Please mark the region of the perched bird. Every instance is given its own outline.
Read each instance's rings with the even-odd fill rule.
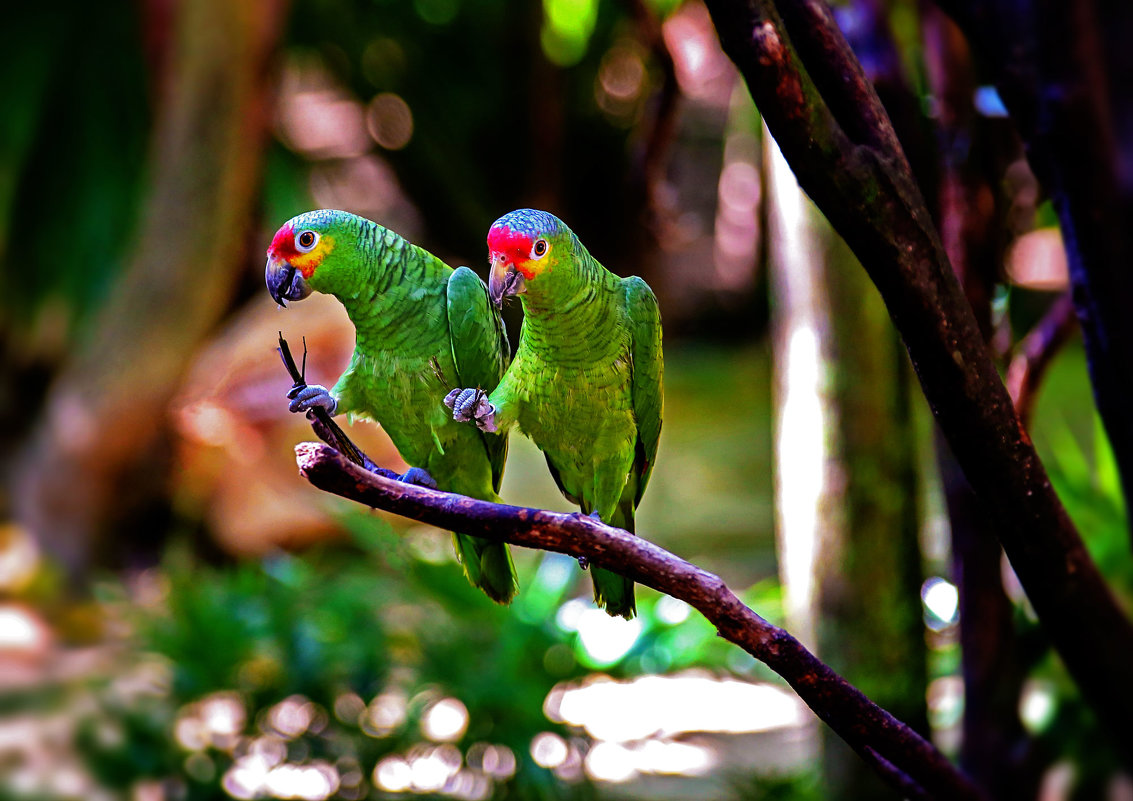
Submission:
[[[484,432],[505,432],[515,424],[543,451],[552,476],[565,496],[601,521],[634,532],[634,515],[648,482],[657,451],[663,408],[661,326],[658,304],[649,286],[640,277],[618,278],[595,260],[565,223],[547,212],[525,209],[512,212],[493,223],[488,236],[491,266],[489,285],[490,300],[499,306],[505,296],[520,295],[524,313],[519,345],[510,367],[495,390],[457,389],[444,398],[458,421],[473,421]],[[611,615],[631,618],[636,613],[632,581],[595,566],[592,572],[595,600]]]
[[[498,309],[490,302],[484,282],[468,267],[452,269],[437,257],[374,222],[343,211],[318,209],[295,217],[280,228],[267,251],[266,282],[272,298],[282,305],[307,297],[313,290],[333,295],[343,304],[356,331],[356,344],[349,366],[331,390],[311,384],[293,396],[289,409],[299,413],[320,405],[331,414],[342,413],[375,421],[384,428],[410,468],[401,479],[496,502],[507,453],[506,434],[487,433],[455,422],[439,400],[446,389],[433,367],[434,361],[443,375],[462,384],[495,388],[508,365],[510,350]],[[496,602],[509,603],[517,588],[514,568],[507,545],[454,533],[454,546],[468,579]]]

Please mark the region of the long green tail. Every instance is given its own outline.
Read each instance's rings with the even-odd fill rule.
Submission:
[[[620,616],[628,620],[635,616],[636,610],[634,583],[629,579],[597,566],[592,566],[591,570],[595,602],[611,616]],[[629,498],[623,498],[608,523],[631,533],[635,532],[634,510],[632,492]]]
[[[518,588],[517,578],[509,550],[506,544],[455,533],[453,535],[454,547],[468,579],[475,586],[480,588],[490,598],[497,603],[508,604],[513,598]]]

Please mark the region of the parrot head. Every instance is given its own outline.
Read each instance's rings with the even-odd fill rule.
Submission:
[[[337,240],[342,238],[344,221],[354,215],[334,210],[318,210],[302,214],[285,223],[276,233],[267,251],[265,279],[269,293],[276,302],[285,307],[288,300],[296,301],[304,299],[313,291],[327,291],[327,282],[330,278],[331,266],[319,267],[335,249]]]
[[[489,296],[498,308],[506,297],[542,290],[552,279],[547,278],[560,266],[566,271],[573,262],[578,241],[567,225],[550,213],[532,209],[520,209],[503,216],[492,225],[487,238],[490,261]]]

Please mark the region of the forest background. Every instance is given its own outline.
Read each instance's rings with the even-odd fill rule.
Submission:
[[[109,7],[18,8],[0,71],[9,94],[0,152],[0,365],[0,799],[136,798],[886,798],[916,796],[1129,798],[1127,716],[1131,566],[1122,464],[1133,455],[1124,410],[1128,241],[1130,65],[1119,44],[1133,20],[1117,3],[1086,3],[1071,11],[1026,4],[795,1],[543,0],[143,1]],[[353,348],[353,330],[332,298],[280,312],[263,289],[263,252],[278,224],[309,207],[341,207],[379,221],[448,261],[486,272],[485,232],[496,217],[523,205],[555,211],[615,273],[643,275],[659,296],[665,326],[666,408],[660,459],[638,521],[641,536],[722,578],[751,610],[785,629],[864,694],[935,744],[964,773],[918,774],[931,760],[912,740],[880,746],[837,701],[794,694],[800,678],[729,643],[687,602],[642,587],[637,621],[613,621],[591,607],[587,577],[569,556],[517,548],[522,593],[508,611],[466,586],[442,530],[378,513],[312,488],[296,471],[294,444],[312,438],[307,422],[285,411],[290,380],[275,351],[276,331],[309,349],[307,379],[332,385]],[[503,496],[510,503],[568,512],[533,445],[514,435]],[[349,432],[378,463],[398,469],[398,456],[377,427],[356,424]]]

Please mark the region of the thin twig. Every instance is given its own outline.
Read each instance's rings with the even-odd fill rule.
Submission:
[[[308,411],[307,416],[316,432],[322,439],[347,457],[354,464],[367,468],[374,464],[349,438],[341,428],[335,423],[326,409],[316,406]],[[307,350],[304,336],[303,340],[303,360],[301,369],[297,367],[287,342],[279,331],[277,349],[286,368],[293,381],[292,394],[306,387],[305,373]]]
[[[1055,356],[1070,338],[1077,326],[1077,319],[1071,293],[1068,291],[1055,300],[1042,318],[1022,340],[1008,366],[1005,381],[1017,413],[1025,426],[1030,424],[1038,389],[1046,371]]]
[[[370,506],[444,528],[488,539],[580,557],[688,603],[702,613],[717,629],[720,635],[768,665],[791,685],[809,707],[895,787],[915,797],[942,799],[982,799],[985,794],[925,739],[877,705],[810,653],[787,632],[767,622],[739,600],[720,578],[643,539],[579,513],[568,514],[487,502],[387,479],[359,468],[329,447],[307,441],[295,446],[300,473],[316,487]]]

